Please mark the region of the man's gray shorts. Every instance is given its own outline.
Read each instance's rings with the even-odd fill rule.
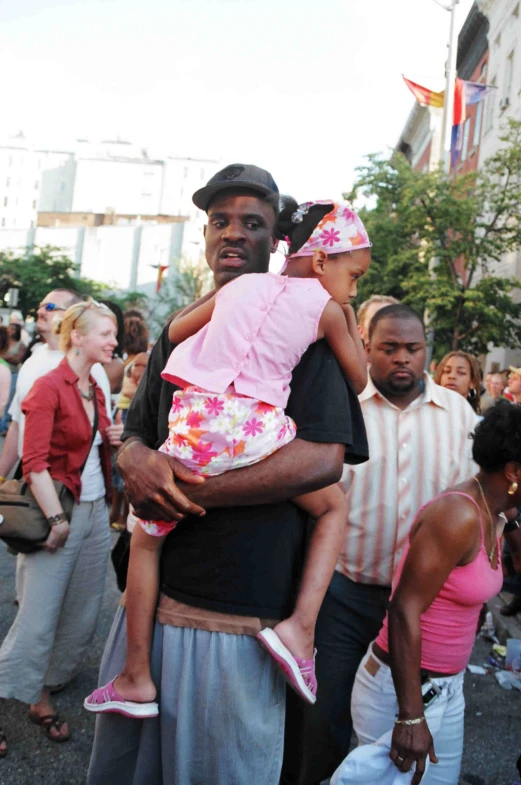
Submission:
[[[253,637],[156,624],[151,659],[152,675],[158,691],[160,715],[157,719],[135,720],[114,714],[97,715],[95,737],[88,777],[88,785],[278,785],[282,761],[285,709],[285,682],[273,660]],[[115,678],[124,665],[126,642],[126,622],[124,609],[120,607],[117,612],[100,667],[100,686]]]

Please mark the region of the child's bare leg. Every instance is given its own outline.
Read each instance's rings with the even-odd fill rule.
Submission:
[[[315,626],[319,611],[334,571],[340,551],[346,527],[348,508],[344,492],[337,484],[327,488],[295,498],[293,502],[310,514],[316,521],[307,554],[299,592],[293,614],[274,628],[278,636],[293,655],[300,658],[311,659],[313,655]]]
[[[127,656],[125,666],[115,682],[114,687],[122,697],[128,700],[140,702],[154,701],[156,694],[156,689],[151,677],[150,668],[150,657],[152,636],[159,589],[159,561],[162,545],[166,536],[150,536],[137,524],[132,534],[126,594],[127,634]]]

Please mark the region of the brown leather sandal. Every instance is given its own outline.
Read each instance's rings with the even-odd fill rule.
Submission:
[[[58,714],[51,714],[41,716],[33,712],[29,712],[29,719],[34,723],[41,726],[42,730],[48,739],[54,742],[61,743],[70,739],[70,732],[62,734],[61,731],[62,726],[67,722],[63,720],[60,720]],[[52,730],[56,731],[59,735],[52,735]]]
[[[0,745],[4,743],[8,744],[7,743],[7,740],[5,732],[0,728]],[[8,751],[7,747],[7,745],[5,749],[0,749],[0,758],[3,758],[7,756]]]

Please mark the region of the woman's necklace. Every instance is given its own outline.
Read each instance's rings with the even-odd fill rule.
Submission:
[[[81,397],[85,400],[89,402],[93,399],[94,395],[93,387],[92,384],[89,384],[89,391],[88,393],[84,393],[79,386],[80,385],[77,385],[80,392]]]
[[[491,551],[487,553],[491,566],[495,555],[496,543],[496,537],[495,528],[490,508],[486,500],[482,486],[477,476],[472,477],[478,485],[482,499],[487,511],[489,517],[492,539],[493,543]]]

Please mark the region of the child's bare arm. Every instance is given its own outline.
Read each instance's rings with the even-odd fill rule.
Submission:
[[[356,393],[360,395],[367,383],[367,366],[365,357],[361,358],[349,329],[345,314],[341,306],[331,299],[326,305],[319,323],[318,336],[325,338],[333,351],[344,374],[350,381]]]
[[[207,300],[194,308],[189,312],[176,318],[170,323],[168,333],[170,342],[178,344],[195,334],[204,326],[209,323],[212,316],[215,305],[215,294]]]
[[[367,357],[365,347],[359,332],[355,313],[353,307],[350,305],[340,305],[346,319],[349,333],[352,339],[361,364],[367,365]]]

